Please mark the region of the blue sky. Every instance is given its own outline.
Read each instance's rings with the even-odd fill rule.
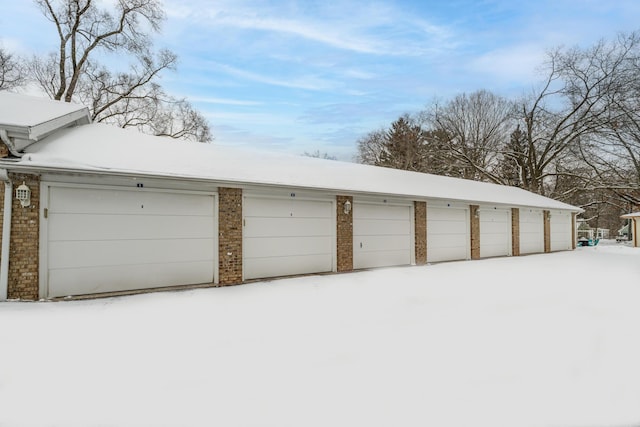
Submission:
[[[171,94],[187,97],[211,122],[216,143],[299,153],[319,150],[349,161],[356,152],[356,140],[370,131],[385,127],[403,113],[418,111],[435,98],[447,99],[459,93],[485,89],[509,97],[515,97],[531,89],[539,79],[537,70],[543,61],[545,50],[558,46],[589,45],[602,38],[612,38],[619,32],[640,29],[640,0],[543,0],[529,1],[507,0],[378,1],[226,0],[164,0],[167,20],[155,41],[157,47],[167,47],[179,54],[178,72],[164,74],[161,83]],[[55,50],[56,42],[53,27],[29,0],[0,0],[3,12],[0,18],[0,43],[9,50],[25,56]]]

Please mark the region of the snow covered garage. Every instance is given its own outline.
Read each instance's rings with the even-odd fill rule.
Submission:
[[[570,249],[574,247],[572,230],[578,208],[516,188],[363,165],[241,149],[214,144],[187,143],[143,134],[106,125],[89,123],[88,112],[82,106],[0,92],[0,188],[1,224],[0,299],[33,299],[119,292],[188,285],[229,285],[262,278],[304,274],[350,271],[357,269],[471,259]]]

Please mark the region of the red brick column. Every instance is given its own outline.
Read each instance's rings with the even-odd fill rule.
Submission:
[[[353,197],[349,196],[338,196],[336,198],[337,249],[337,272],[353,271]],[[347,201],[351,204],[352,209],[349,213],[345,213],[345,204]]]
[[[31,192],[31,202],[29,207],[22,207],[19,201],[12,194],[12,215],[9,257],[8,289],[7,293],[8,299],[39,300],[39,235],[40,213],[40,177],[35,175],[17,174],[10,174],[10,178],[13,183],[14,190],[23,183],[28,186]]]
[[[480,228],[479,209],[479,205],[470,205],[470,226],[471,236],[470,240],[471,250],[471,259],[480,259]]]
[[[511,217],[512,239],[512,256],[519,256],[520,254],[519,226],[519,208],[511,208]]]
[[[427,261],[427,225],[426,221],[427,217],[427,206],[426,202],[414,201],[414,219],[415,241],[415,259],[416,265],[424,265]]]
[[[551,252],[550,241],[550,211],[546,210],[543,210],[544,233],[544,252],[547,253]]]
[[[241,283],[243,278],[242,273],[243,262],[242,245],[243,228],[242,219],[242,189],[228,188],[218,188],[219,201],[218,206],[219,212],[218,239],[219,261],[219,285],[228,285]]]

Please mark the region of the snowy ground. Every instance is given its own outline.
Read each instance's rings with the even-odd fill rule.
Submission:
[[[47,303],[0,303],[0,426],[350,426],[565,426],[640,426],[640,250],[612,243],[570,252],[290,279],[234,287],[153,294],[87,301]]]

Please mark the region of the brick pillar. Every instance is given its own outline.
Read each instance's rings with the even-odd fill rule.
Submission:
[[[337,234],[337,271],[342,272],[353,271],[353,265],[353,197],[349,196],[338,196],[336,198],[336,212]],[[345,213],[344,205],[347,201],[351,204],[352,208],[351,212]]]
[[[40,199],[40,177],[35,175],[17,174],[10,174],[10,178],[13,183],[15,196],[15,189],[23,183],[28,186],[31,192],[31,203],[29,207],[22,207],[19,201],[12,195],[12,215],[9,257],[8,299],[39,300],[39,247]]]
[[[519,235],[520,231],[519,226],[519,208],[511,208],[511,218],[512,240],[512,256],[520,256],[520,244]]]
[[[577,215],[574,211],[572,214],[572,249],[576,250],[576,215]]]
[[[544,233],[544,252],[547,253],[551,252],[550,241],[550,211],[546,210],[543,210]]]
[[[427,261],[427,225],[426,221],[427,217],[427,206],[426,202],[414,201],[414,219],[415,241],[415,259],[416,265],[424,265]]]
[[[218,248],[219,252],[219,284],[224,285],[237,284],[242,282],[242,263],[243,259],[242,248],[242,189],[226,188],[218,188],[219,202],[218,204],[219,212]]]
[[[471,259],[480,259],[480,228],[479,209],[479,205],[470,205],[470,226],[471,236],[470,240],[471,250]]]

